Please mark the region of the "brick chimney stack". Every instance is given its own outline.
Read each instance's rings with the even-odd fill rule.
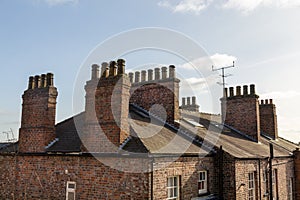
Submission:
[[[24,92],[23,96],[22,113],[21,125],[19,137],[19,152],[45,152],[45,148],[55,137],[55,129],[56,107],[56,101],[58,93],[56,87],[54,87],[53,78],[53,74],[51,73],[34,76],[29,77],[28,89]]]
[[[85,86],[86,94],[86,124],[85,131],[81,138],[83,142],[83,151],[98,152],[116,152],[120,144],[122,144],[129,135],[128,113],[129,111],[129,92],[131,84],[129,78],[125,73],[125,62],[122,58],[116,62],[112,60],[108,66],[107,62],[102,64],[102,76],[93,76],[93,74],[96,70],[92,69],[92,78]]]
[[[163,116],[166,112],[166,122],[173,124],[179,119],[179,84],[180,80],[176,77],[175,66],[171,65],[168,67],[163,66],[162,68],[148,69],[148,71],[142,70],[141,73],[138,71],[134,73],[129,73],[130,80],[132,84],[130,92],[131,93],[130,102],[139,106],[149,111],[153,105],[158,104],[162,106],[165,110],[165,113],[161,110],[154,111],[157,116]],[[140,74],[143,76],[140,78]]]
[[[239,86],[236,87],[236,93],[234,96],[234,88],[232,87],[229,88],[229,96],[227,93],[228,89],[225,89],[225,93],[223,98],[221,99],[222,105],[221,103],[222,109],[222,118],[224,123],[238,130],[251,137],[254,141],[258,142],[260,139],[260,125],[259,104],[258,100],[259,96],[255,92],[255,85],[250,85],[250,93],[248,93],[248,86],[244,85],[243,88],[243,94],[241,94],[241,87]]]
[[[261,104],[259,105],[260,119],[260,123],[261,131],[265,134],[273,139],[277,139],[278,137],[277,118],[276,112],[276,108],[274,104],[272,99],[268,100],[266,98],[265,102],[264,100],[261,100]]]

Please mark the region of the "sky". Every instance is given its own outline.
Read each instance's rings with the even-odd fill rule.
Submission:
[[[18,130],[20,126],[21,114],[22,95],[27,86],[28,76],[50,72],[55,73],[55,84],[59,92],[57,108],[57,123],[83,109],[84,105],[74,110],[73,103],[78,98],[84,102],[84,93],[81,97],[73,96],[78,87],[83,88],[84,81],[78,81],[83,68],[89,70],[90,64],[88,58],[100,45],[121,35],[131,34],[131,40],[119,43],[120,47],[133,41],[137,30],[161,30],[177,37],[184,36],[203,50],[202,54],[191,60],[183,59],[170,53],[155,49],[144,49],[127,53],[122,55],[126,60],[128,72],[162,64],[166,65],[174,64],[179,75],[182,79],[180,97],[195,95],[201,111],[219,113],[219,101],[218,97],[221,86],[216,83],[220,81],[218,72],[211,72],[211,63],[217,68],[230,65],[235,61],[235,67],[227,70],[230,75],[225,81],[231,86],[255,84],[257,93],[261,99],[272,98],[277,108],[279,135],[294,142],[300,142],[300,107],[297,102],[300,97],[299,61],[300,53],[300,0],[166,0],[126,0],[122,1],[112,0],[108,1],[90,0],[0,0],[0,7],[0,87],[1,91],[0,110],[0,141],[7,139],[7,132],[11,129],[14,134],[14,138],[18,138]],[[182,44],[178,43],[175,47],[180,48]],[[98,59],[93,59],[98,63],[103,62]],[[157,38],[158,43],[165,40]],[[98,51],[99,55],[104,52]],[[153,35],[147,36],[151,39]]]

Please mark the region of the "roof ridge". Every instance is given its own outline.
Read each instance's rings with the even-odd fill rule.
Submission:
[[[55,127],[61,124],[66,123],[66,122],[71,120],[75,118],[75,117],[79,117],[79,116],[84,114],[86,112],[84,111],[82,112],[77,114],[66,119],[62,121],[61,121],[55,125]]]

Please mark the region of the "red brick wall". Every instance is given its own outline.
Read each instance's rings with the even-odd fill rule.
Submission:
[[[295,151],[294,152],[294,159],[295,167],[294,165],[295,181],[295,198],[296,200],[300,200],[300,153],[299,149]]]
[[[260,160],[260,170],[259,167],[259,160],[236,160],[235,167],[236,175],[235,180],[236,178],[236,199],[248,199],[248,189],[249,185],[248,178],[248,173],[255,172],[256,176],[256,180],[255,182],[257,191],[256,192],[257,199],[260,199],[260,194],[262,199],[268,200],[268,196],[263,197],[266,192],[265,187],[263,180],[263,172],[268,169],[268,160]],[[289,183],[289,179],[294,177],[293,166],[294,164],[292,158],[287,158],[283,159],[274,159],[272,163],[273,163],[273,170],[277,169],[278,182],[277,180],[278,194],[278,199],[288,199],[289,187],[288,188]],[[269,174],[268,176],[267,187],[269,189]]]
[[[17,199],[47,199],[51,200],[58,199],[65,199],[66,191],[66,185],[67,181],[72,181],[76,182],[76,199],[106,199],[110,200],[121,199],[149,199],[149,173],[127,173],[113,169],[103,164],[93,157],[75,156],[19,156],[15,157],[9,156],[0,156],[1,179],[0,184],[0,199],[13,199],[13,195]],[[107,163],[114,163],[118,165],[122,164],[123,169],[134,171],[135,167],[144,167],[146,170],[149,166],[148,160],[142,159],[128,159],[112,160],[115,158],[102,158]]]
[[[219,187],[223,187],[223,198],[228,200],[235,199],[236,191],[236,179],[235,181],[236,172],[235,168],[236,168],[235,164],[235,160],[232,156],[225,152],[223,154],[223,174],[222,183],[218,183],[219,185]]]
[[[251,94],[235,95],[227,97],[226,100],[226,110],[225,123],[231,126],[253,138],[255,141],[259,141],[260,135],[260,128],[259,111],[258,96],[254,93]],[[223,101],[223,105],[224,107],[224,103]]]
[[[16,157],[8,155],[9,156],[0,156],[0,199],[13,199],[14,195],[15,185],[15,167]]]
[[[164,80],[160,80],[155,82],[143,83],[133,84],[130,92],[131,94],[130,99],[130,103],[136,104],[149,111],[151,107],[155,104],[160,104],[164,108],[167,115],[167,119],[166,120],[170,123],[174,123],[174,120],[179,120],[179,100],[178,102],[179,94],[179,79],[166,79]],[[157,110],[155,114],[159,116],[163,116],[164,115]]]
[[[274,104],[267,101],[265,101],[265,103],[259,105],[260,119],[260,127],[262,132],[266,134],[275,139],[276,138],[278,137],[277,122],[276,108]]]
[[[20,152],[44,152],[46,147],[55,137],[55,127],[54,129],[55,121],[56,103],[57,93],[57,89],[51,85],[46,87],[34,88],[26,90],[23,95],[22,116],[20,132],[19,141],[19,146]]]
[[[198,187],[199,171],[208,170],[209,181],[208,182],[208,191],[211,193],[216,193],[217,191],[216,185],[214,184],[215,178],[215,173],[213,165],[213,158],[211,157],[200,158],[194,157],[188,157],[184,158],[180,158],[174,162],[169,158],[163,158],[155,159],[154,168],[154,189],[153,187],[154,199],[156,200],[167,199],[167,178],[173,176],[180,176],[181,181],[180,190],[181,194],[180,199],[190,199],[198,196]]]
[[[88,146],[89,151],[97,152],[114,151],[129,135],[128,113],[129,111],[129,96],[130,82],[127,75],[117,75],[115,76],[103,77],[99,79],[88,81],[86,87],[86,123],[87,127],[85,128],[86,134],[82,137],[84,145]],[[112,144],[108,143],[109,140]]]

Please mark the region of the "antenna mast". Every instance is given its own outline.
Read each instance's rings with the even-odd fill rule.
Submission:
[[[221,70],[222,72],[222,74],[220,76],[222,77],[222,81],[221,85],[223,86],[223,98],[225,95],[225,84],[226,86],[225,78],[231,75],[227,74],[225,74],[225,69],[231,68],[235,67],[235,63],[233,60],[233,65],[219,68],[214,68],[213,64],[212,67],[212,71],[217,71]]]

